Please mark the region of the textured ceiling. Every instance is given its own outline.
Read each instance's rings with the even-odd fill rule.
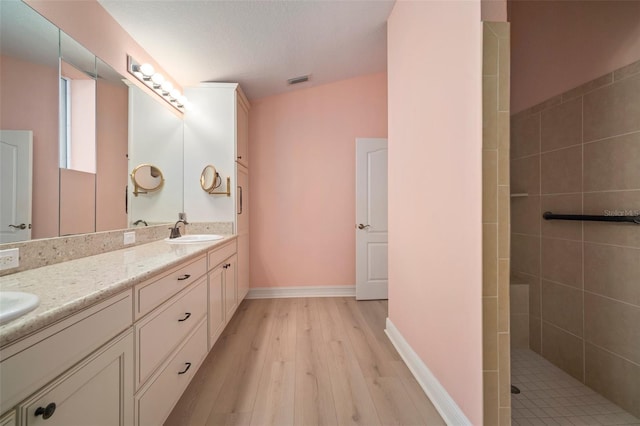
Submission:
[[[352,77],[386,70],[386,22],[395,1],[370,0],[254,1],[198,1],[176,0],[151,1],[131,0],[99,0],[102,5],[147,52],[182,86],[192,86],[204,81],[239,82],[250,99],[254,99]],[[311,73],[311,81],[294,86],[287,86],[286,79]]]

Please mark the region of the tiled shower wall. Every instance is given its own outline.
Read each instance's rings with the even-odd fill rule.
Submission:
[[[511,199],[512,280],[529,284],[529,342],[530,348],[636,416],[640,416],[640,225],[596,222],[564,221],[546,221],[541,218],[543,212],[602,215],[615,214],[640,214],[640,60],[566,92],[513,116],[511,120],[511,192],[529,195]]]
[[[484,425],[511,425],[509,318],[509,103],[510,55],[509,24],[505,22],[485,23],[483,27],[483,232],[483,372],[484,394]]]

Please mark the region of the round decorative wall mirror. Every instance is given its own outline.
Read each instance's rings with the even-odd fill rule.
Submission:
[[[159,168],[150,164],[140,164],[134,168],[131,174],[131,178],[134,185],[134,189],[133,193],[136,197],[139,194],[144,194],[159,190],[162,186],[164,182],[163,174]]]
[[[203,170],[201,174],[200,181],[201,186],[203,190],[210,193],[219,186],[219,176],[216,169],[213,165],[207,165]]]

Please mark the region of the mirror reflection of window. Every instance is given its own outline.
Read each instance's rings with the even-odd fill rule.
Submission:
[[[96,173],[96,83],[94,77],[61,60],[60,95],[60,167],[91,173]]]

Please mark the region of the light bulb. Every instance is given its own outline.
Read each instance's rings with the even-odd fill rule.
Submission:
[[[146,77],[148,78],[152,76],[154,73],[154,68],[151,64],[147,63],[143,64],[139,67],[140,72]]]
[[[181,95],[180,91],[178,89],[174,89],[170,91],[170,95],[173,99],[177,100]]]
[[[176,97],[178,103],[184,105],[187,103],[187,99],[186,96],[182,95]]]
[[[193,105],[190,101],[186,100],[184,104],[184,108],[189,111],[189,110],[193,110]]]
[[[163,75],[159,73],[155,73],[151,78],[151,80],[154,84],[154,88],[160,88],[160,86],[165,80],[164,76]]]
[[[167,93],[171,92],[172,89],[173,91],[173,85],[170,81],[166,80],[161,84],[162,91]]]

